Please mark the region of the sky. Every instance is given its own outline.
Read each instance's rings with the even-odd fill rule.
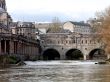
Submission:
[[[40,22],[48,22],[53,21],[51,20],[55,17],[57,17],[61,20],[59,21],[85,21],[89,19],[89,18],[93,18],[95,17],[95,13],[98,12],[102,11],[106,8],[110,6],[110,0],[6,0],[7,8],[8,13],[11,15],[14,21],[30,21],[35,22],[33,21]]]

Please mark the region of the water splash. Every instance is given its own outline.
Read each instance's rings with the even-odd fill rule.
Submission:
[[[36,62],[28,61],[24,62],[28,65],[78,65],[91,64],[95,64],[97,62],[91,61],[77,61],[65,60],[62,60],[58,61],[34,61]]]

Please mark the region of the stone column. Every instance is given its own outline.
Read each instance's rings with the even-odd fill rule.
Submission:
[[[32,44],[30,47],[31,51],[30,55],[33,55],[32,48]]]
[[[27,47],[25,42],[24,47],[24,54],[28,55],[27,54],[26,49]]]
[[[65,55],[64,54],[60,54],[60,59],[63,60],[65,59]]]
[[[1,49],[1,40],[0,43],[0,56],[2,54]]]
[[[23,41],[21,44],[21,55],[23,55]]]
[[[108,54],[107,57],[107,59],[110,59],[110,54]]]
[[[6,44],[6,40],[4,40],[5,47],[4,50],[5,48],[4,52],[6,55],[6,46],[7,48]]]
[[[29,47],[28,45],[29,49],[29,52],[28,50],[29,53],[29,57],[31,53],[31,45],[29,43]]]
[[[26,54],[25,51],[25,47],[26,49],[25,44],[24,42],[23,46],[24,44],[24,55]]]
[[[58,48],[61,50],[58,51],[60,55],[60,59],[62,60],[66,59],[66,49],[62,48]]]
[[[21,56],[23,53],[22,54],[23,50],[22,42],[20,42],[20,48],[19,46],[20,54]]]
[[[19,41],[17,43],[17,54],[21,55],[19,54],[21,54],[20,51],[21,45]]]
[[[84,60],[87,60],[87,55],[84,55]]]
[[[14,42],[12,41],[9,42],[10,48],[9,52],[10,50],[10,54],[14,54]]]
[[[25,50],[24,41],[23,44],[23,56],[25,54]]]

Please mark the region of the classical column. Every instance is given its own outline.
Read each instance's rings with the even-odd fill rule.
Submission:
[[[23,46],[23,50],[22,53],[24,56],[24,41],[22,45]]]
[[[2,54],[1,49],[1,39],[0,42],[0,56]]]
[[[21,55],[20,54],[20,51],[21,45],[19,41],[17,43],[17,54]]]
[[[4,47],[5,50],[4,51],[5,55],[6,53],[6,46],[7,48],[6,44],[6,40],[4,40],[5,49]]]
[[[12,41],[8,42],[10,43],[10,51],[9,49],[10,53],[10,54],[14,54],[14,42]]]
[[[84,60],[87,60],[87,56],[85,54],[84,56]]]
[[[24,47],[25,49],[25,54],[27,55],[28,50],[27,49],[27,45],[26,42],[24,46],[26,47]]]
[[[29,44],[28,48],[29,46],[29,57],[31,54],[31,45]]]
[[[25,54],[27,55],[27,46],[26,42],[24,46],[25,50]]]
[[[23,50],[22,42],[19,42],[20,47],[19,45],[19,52],[21,56],[23,53],[22,54]]]
[[[30,46],[28,44],[27,48],[28,46],[28,55],[30,55]]]
[[[31,51],[30,55],[33,55],[32,49],[32,45],[31,44],[30,49],[31,50],[30,53]]]
[[[21,55],[24,55],[24,45],[22,41],[21,46]]]

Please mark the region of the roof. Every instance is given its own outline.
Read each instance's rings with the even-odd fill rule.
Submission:
[[[82,22],[76,22],[68,21],[75,25],[84,26],[90,26],[90,24]]]
[[[30,27],[28,28],[32,27],[36,27],[35,26],[34,22],[17,22],[17,27],[27,27],[25,28]]]

